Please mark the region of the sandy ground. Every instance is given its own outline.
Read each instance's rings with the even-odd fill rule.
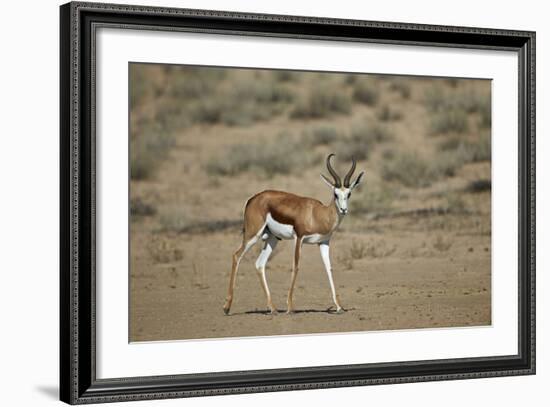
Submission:
[[[153,179],[131,182],[131,199],[139,198],[156,209],[155,215],[131,219],[130,278],[130,341],[143,341],[402,329],[491,325],[491,249],[490,192],[460,195],[469,209],[467,214],[440,213],[406,214],[407,209],[430,208],[440,205],[442,191],[462,191],[473,180],[490,178],[490,162],[466,164],[456,175],[426,188],[402,190],[392,204],[396,216],[380,217],[349,213],[331,243],[333,274],[342,306],[348,311],[343,314],[333,313],[329,284],[316,245],[304,247],[294,298],[297,313],[286,315],[286,297],[290,281],[292,242],[280,242],[268,265],[267,278],[279,315],[268,315],[265,298],[253,264],[261,247],[258,243],[241,262],[231,314],[225,317],[222,308],[227,291],[233,251],[240,245],[241,233],[239,224],[207,232],[198,230],[181,233],[161,228],[162,216],[185,213],[186,219],[226,220],[235,223],[241,219],[243,204],[248,197],[264,189],[280,189],[327,201],[331,194],[318,177],[325,170],[322,161],[296,175],[278,176],[268,179],[248,173],[232,177],[213,177],[205,173],[202,163],[215,156],[222,156],[231,144],[274,139],[280,130],[291,128],[298,134],[308,123],[278,117],[246,128],[222,126],[194,126],[179,133],[176,144]],[[396,138],[384,148],[436,151],[425,134],[428,118],[420,102],[424,84],[413,84],[411,98],[400,102],[395,94],[387,93],[382,97],[402,109],[403,118],[390,125]],[[381,180],[378,170],[384,158],[382,147],[357,167],[367,171],[362,191],[351,199],[363,199]],[[353,116],[334,116],[324,121],[336,126],[347,126],[353,117],[374,117],[374,109],[364,106],[354,107]]]
[[[268,281],[279,315],[268,315],[264,296],[253,263],[259,248],[250,252],[241,263],[231,315],[225,316],[221,308],[226,294],[232,249],[238,244],[239,231],[211,234],[207,236],[179,235],[156,236],[153,244],[167,254],[166,263],[154,264],[147,248],[151,244],[148,232],[132,233],[132,247],[137,253],[132,257],[131,294],[131,340],[138,341],[288,334],[486,325],[491,323],[490,236],[453,236],[451,249],[440,245],[442,235],[403,230],[390,233],[350,233],[344,226],[331,245],[337,290],[346,314],[333,314],[329,286],[317,246],[305,246],[295,292],[296,314],[285,315],[286,297],[290,279],[291,242],[280,242],[269,264]],[[365,239],[372,249],[371,255],[357,260],[340,259],[339,253],[358,239]]]

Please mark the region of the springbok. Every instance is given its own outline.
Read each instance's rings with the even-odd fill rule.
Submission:
[[[263,289],[267,298],[267,304],[272,314],[277,312],[273,304],[267,282],[265,268],[271,254],[280,240],[294,240],[295,247],[290,286],[287,299],[287,313],[293,313],[293,292],[299,265],[302,244],[318,244],[323,263],[329,280],[333,300],[338,314],[344,311],[339,302],[332,275],[329,252],[330,239],[348,211],[348,201],[352,192],[359,184],[364,174],[363,170],[352,183],[351,179],[356,167],[356,161],[352,157],[352,166],[344,178],[344,183],[333,168],[330,161],[334,154],[329,154],[326,160],[326,166],[334,181],[330,181],[321,173],[321,178],[332,190],[333,196],[330,202],[326,205],[315,199],[299,196],[286,192],[267,190],[253,196],[245,203],[244,214],[243,237],[242,243],[233,255],[228,294],[223,308],[226,315],[230,312],[238,267],[242,258],[251,247],[261,239],[265,242],[255,265]]]

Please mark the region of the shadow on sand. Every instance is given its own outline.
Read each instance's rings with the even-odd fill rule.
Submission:
[[[334,307],[330,307],[326,309],[299,309],[295,310],[292,314],[308,314],[313,313],[332,314],[339,315]],[[246,311],[238,313],[234,313],[231,315],[248,315],[252,314],[261,315],[271,315],[270,311],[266,309],[267,310],[260,310],[256,309],[254,310]],[[286,314],[286,309],[277,309],[277,314]],[[355,310],[355,308],[346,308],[344,311],[346,312]]]

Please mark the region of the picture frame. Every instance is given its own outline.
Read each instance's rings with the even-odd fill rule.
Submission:
[[[60,311],[60,399],[69,404],[94,403],[307,389],[535,374],[535,32],[323,18],[255,14],[123,5],[71,2],[60,8]],[[99,378],[97,374],[98,343],[97,338],[96,232],[99,213],[96,204],[98,151],[96,147],[97,113],[96,74],[96,33],[101,26],[141,32],[180,32],[250,37],[319,40],[341,43],[365,43],[370,44],[514,52],[518,59],[518,158],[517,179],[518,225],[517,304],[518,308],[517,353],[508,355],[361,363],[252,370]]]

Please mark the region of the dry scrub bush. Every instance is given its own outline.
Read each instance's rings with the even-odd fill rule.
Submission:
[[[449,110],[440,111],[434,114],[430,123],[430,134],[434,135],[454,133],[462,134],[468,131],[468,115],[462,110],[453,108]]]
[[[400,183],[405,186],[416,188],[429,186],[434,182],[446,177],[454,176],[457,170],[463,163],[452,155],[440,154],[434,158],[427,160],[414,153],[405,152],[397,154],[391,159],[384,162],[382,168],[382,178],[390,182],[395,181]]]
[[[480,93],[472,90],[459,90],[445,91],[441,85],[434,85],[426,90],[424,97],[424,102],[427,110],[435,115],[431,118],[430,129],[432,135],[440,134],[459,133],[466,133],[469,129],[469,115],[475,115],[478,117],[477,123],[479,128],[485,129],[490,127],[491,123],[491,101],[490,94],[486,95]]]
[[[365,123],[353,125],[349,137],[342,137],[335,148],[335,152],[339,159],[346,161],[350,161],[352,157],[358,160],[364,160],[368,158],[371,151],[378,144],[387,142],[393,139],[393,135],[388,128],[380,125],[369,125]]]
[[[384,105],[378,110],[377,115],[378,120],[385,122],[392,121],[396,121],[401,119],[402,118],[402,114],[399,110],[392,108],[388,105]]]
[[[304,135],[308,143],[312,146],[325,145],[329,145],[337,141],[339,137],[339,131],[334,127],[326,125],[315,127],[306,131]]]
[[[392,211],[392,205],[396,195],[396,191],[392,188],[384,184],[381,184],[377,186],[365,185],[359,192],[355,192],[353,198],[350,202],[350,206],[351,212],[355,214],[378,213],[386,213]]]
[[[144,202],[140,197],[130,199],[130,213],[133,221],[134,220],[140,217],[151,216],[156,214],[156,208],[150,204]]]
[[[220,157],[215,157],[208,162],[206,166],[206,171],[212,175],[234,176],[243,172],[250,171],[258,172],[263,175],[269,178],[276,175],[289,174],[309,166],[316,158],[311,152],[306,150],[306,144],[295,140],[287,134],[282,134],[277,137],[277,141],[266,144],[262,143],[252,144],[242,144],[231,146],[228,152]]]
[[[338,86],[321,85],[308,93],[308,95],[298,101],[290,113],[290,117],[296,119],[321,118],[326,117],[332,114],[351,114],[351,97],[343,90]]]
[[[390,81],[390,87],[389,85],[390,90],[394,91],[400,94],[402,98],[407,99],[411,98],[410,97],[411,93],[410,81],[406,79],[400,78],[395,78]]]
[[[386,181],[396,181],[408,187],[424,187],[430,185],[434,178],[433,174],[427,162],[416,154],[412,153],[399,153],[391,160],[384,162],[382,168],[382,178]]]
[[[489,161],[491,160],[491,139],[489,133],[484,133],[476,140],[472,141],[457,137],[448,139],[438,145],[439,151],[441,151],[454,156],[456,160],[466,163]]]
[[[379,99],[379,92],[376,85],[372,79],[364,78],[353,85],[353,97],[354,101],[370,106],[375,106]]]
[[[156,169],[162,161],[167,156],[170,149],[175,143],[173,135],[160,129],[157,131],[153,128],[136,135],[132,138],[130,144],[130,177],[135,180],[143,180],[151,177]]]

